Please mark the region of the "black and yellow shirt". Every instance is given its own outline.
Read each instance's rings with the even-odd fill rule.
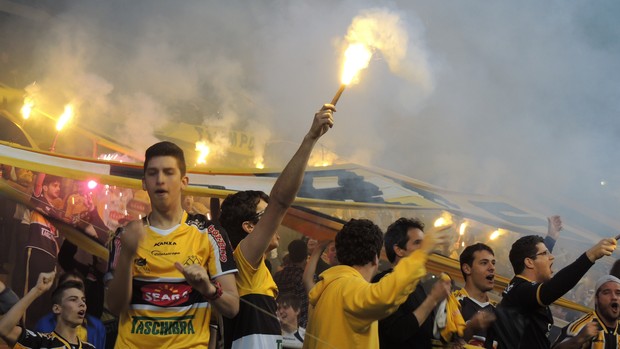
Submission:
[[[254,348],[277,349],[282,347],[282,336],[281,327],[276,315],[277,305],[275,299],[278,292],[277,286],[264,262],[264,257],[260,262],[258,268],[254,268],[243,255],[239,246],[236,247],[234,255],[239,271],[236,277],[236,283],[240,297],[239,312],[233,319],[225,319],[225,348]]]
[[[131,303],[127,312],[120,315],[116,348],[207,348],[209,341],[209,327],[211,306],[202,294],[194,290],[185,280],[183,276],[174,266],[176,261],[184,265],[199,264],[204,267],[212,278],[237,271],[227,235],[222,228],[201,215],[189,215],[185,212],[181,224],[166,231],[147,226],[146,236],[139,246],[132,268],[133,277]],[[112,249],[110,257],[112,271],[119,252],[121,231],[111,244]]]
[[[47,333],[41,333],[23,329],[21,334],[17,342],[13,348],[20,349],[35,349],[39,348],[43,349],[96,349],[93,345],[87,342],[83,342],[78,339],[78,343],[71,343],[55,332]]]
[[[588,323],[593,322],[597,323],[599,330],[596,336],[591,340],[591,344],[586,348],[595,349],[620,349],[620,338],[618,325],[617,323],[615,328],[607,328],[600,319],[595,311],[593,311],[570,323],[562,329],[561,333],[553,346],[555,346],[578,335],[579,333]]]

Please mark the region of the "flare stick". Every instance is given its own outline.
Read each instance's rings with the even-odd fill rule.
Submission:
[[[336,93],[331,102],[331,104],[335,106],[340,98],[342,94],[346,87],[346,85],[344,84],[342,84]]]

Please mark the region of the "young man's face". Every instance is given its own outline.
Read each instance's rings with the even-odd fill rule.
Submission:
[[[54,304],[53,309],[54,313],[61,318],[63,322],[73,326],[78,326],[82,324],[86,315],[86,300],[83,292],[76,288],[69,288],[63,292],[61,304]]]
[[[600,287],[596,296],[596,307],[598,314],[606,320],[610,322],[614,322],[620,315],[620,284],[613,281],[609,281],[604,284]]]
[[[52,200],[56,199],[60,197],[60,193],[61,185],[59,181],[53,181],[43,186],[44,195],[49,199]]]
[[[335,242],[330,242],[332,243],[329,243],[325,250],[326,257],[330,265],[338,265],[339,263],[337,259],[337,253],[335,245]]]
[[[301,310],[296,310],[291,306],[287,304],[278,303],[277,314],[278,318],[283,325],[287,325],[286,327],[294,328],[298,328],[298,317]]]
[[[409,255],[420,248],[424,237],[424,235],[423,231],[417,228],[409,228],[407,233],[408,237],[408,240],[406,246],[406,252],[405,256]]]
[[[487,292],[492,290],[494,286],[495,268],[496,259],[489,251],[483,250],[474,252],[473,256],[474,258],[471,266],[464,264],[463,269],[467,275],[466,283],[471,285],[482,292]]]
[[[551,253],[547,248],[543,242],[539,242],[536,246],[537,248],[537,252],[535,256],[530,256],[533,261],[533,268],[535,275],[537,282],[545,282],[551,279],[553,273],[552,268],[554,257]]]
[[[183,189],[187,186],[188,180],[187,176],[182,176],[176,159],[171,156],[157,156],[150,159],[146,168],[143,180],[143,188],[148,194],[153,208],[164,212],[171,209],[176,205],[180,205],[181,201],[181,194]]]
[[[401,247],[395,245],[394,247],[396,255],[400,258],[403,258],[408,256],[412,253],[420,248],[424,237],[424,232],[417,228],[409,228],[407,232],[407,237],[408,239],[404,249],[400,248]]]

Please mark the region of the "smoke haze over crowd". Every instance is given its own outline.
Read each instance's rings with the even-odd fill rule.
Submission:
[[[312,114],[336,92],[345,37],[354,17],[376,11],[393,15],[406,32],[407,54],[399,66],[384,55],[376,54],[358,84],[347,89],[340,100],[334,130],[321,142],[344,160],[384,168],[452,190],[502,196],[523,202],[546,201],[551,198],[614,214],[620,198],[620,170],[615,151],[620,139],[620,38],[620,3],[613,1],[438,2],[434,1],[225,1],[67,1],[49,3],[48,16],[36,20],[2,17],[2,36],[6,83],[22,88],[36,80],[45,99],[77,104],[81,124],[98,126],[141,151],[153,141],[152,131],[172,120],[243,129],[281,140],[297,141],[307,130]]]

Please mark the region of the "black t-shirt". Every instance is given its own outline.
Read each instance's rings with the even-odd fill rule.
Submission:
[[[422,349],[431,348],[432,344],[434,319],[435,319],[435,310],[433,310],[422,324],[418,323],[417,319],[413,313],[423,302],[436,279],[429,278],[425,278],[418,283],[414,291],[408,297],[406,301],[392,314],[386,318],[379,321],[379,336],[381,349],[396,349],[401,348],[413,349],[418,348]],[[374,283],[377,282],[384,276],[390,273],[394,269],[390,269],[377,275],[370,281]]]
[[[515,276],[503,293],[503,298],[499,307],[506,307],[516,309],[527,318],[528,322],[524,330],[519,347],[524,349],[545,348],[549,348],[550,344],[548,336],[553,325],[553,317],[549,307],[541,303],[538,294],[541,283],[530,281],[520,276]]]

